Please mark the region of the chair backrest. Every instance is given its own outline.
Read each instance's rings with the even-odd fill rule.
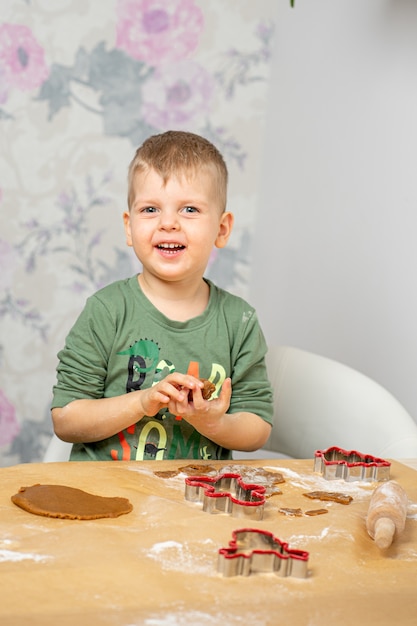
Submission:
[[[53,434],[46,450],[43,458],[43,462],[57,462],[68,461],[69,459],[72,447],[72,444],[65,442],[61,440],[54,434]]]
[[[384,458],[404,458],[417,456],[417,424],[397,400],[383,387],[365,375],[337,361],[292,347],[270,347],[267,357],[267,364],[270,380],[274,390],[274,425],[269,439],[264,448],[296,458],[312,458],[315,451],[334,446]]]
[[[270,347],[266,358],[270,380],[274,390],[274,425],[269,438],[262,451],[251,453],[235,453],[234,458],[269,456],[268,452],[295,458],[313,458],[315,451],[334,446],[384,458],[417,458],[417,424],[396,399],[383,387],[365,375],[337,361],[293,347]],[[68,461],[72,444],[64,442],[53,435],[44,457],[43,462]]]

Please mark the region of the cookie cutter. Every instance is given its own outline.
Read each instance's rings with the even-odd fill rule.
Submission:
[[[314,471],[322,474],[324,478],[329,480],[340,479],[347,481],[382,481],[389,480],[391,463],[383,459],[353,451],[347,451],[335,446],[324,450],[318,450],[315,452],[314,467]]]
[[[228,547],[220,549],[218,553],[218,572],[227,577],[238,575],[246,576],[256,573],[274,573],[283,577],[290,576],[305,578],[308,573],[308,563],[309,553],[302,550],[290,549],[287,543],[283,542],[268,531],[249,528],[244,528],[233,531],[231,540]]]
[[[211,513],[225,513],[237,517],[250,517],[259,520],[263,518],[266,488],[258,484],[249,484],[244,482],[240,474],[234,473],[224,473],[213,476],[190,476],[185,478],[185,499],[192,502],[202,502],[203,511]]]

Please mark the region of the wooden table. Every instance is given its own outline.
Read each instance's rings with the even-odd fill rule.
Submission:
[[[415,625],[417,617],[417,472],[401,463],[392,461],[391,478],[398,480],[407,491],[410,503],[405,531],[384,554],[365,532],[365,517],[374,484],[325,481],[321,475],[313,473],[313,460],[266,460],[233,462],[253,469],[260,466],[282,472],[286,482],[281,485],[282,494],[267,499],[264,520],[255,522],[222,514],[205,513],[199,504],[184,499],[184,473],[165,479],[155,476],[155,470],[177,469],[188,461],[113,462],[26,464],[0,469],[0,625],[5,626],[70,626],[131,626],[136,625],[159,626],[265,626],[283,624],[314,626],[365,624],[369,626]],[[307,578],[283,577],[270,573],[225,578],[217,572],[218,549],[229,544],[233,530],[247,527],[270,531],[292,548],[309,551],[309,574]],[[133,512],[115,519],[76,521],[45,518],[27,513],[12,503],[10,497],[22,487],[37,483],[70,485],[99,495],[128,497],[134,507]],[[304,492],[324,488],[329,491],[345,491],[355,498],[350,505],[312,502],[303,496]],[[328,514],[312,517],[288,517],[278,512],[280,507],[301,507],[303,511],[316,506],[328,506]],[[226,463],[214,463],[219,470]]]

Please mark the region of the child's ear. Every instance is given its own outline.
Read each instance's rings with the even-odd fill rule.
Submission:
[[[217,248],[221,248],[225,247],[232,231],[234,221],[234,217],[232,213],[228,212],[224,212],[221,216],[218,234],[215,241],[215,245]]]
[[[130,213],[126,211],[123,214],[124,229],[125,229],[126,242],[128,246],[132,246],[131,228],[130,223]]]

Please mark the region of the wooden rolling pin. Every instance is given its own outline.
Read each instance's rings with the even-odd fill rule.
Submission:
[[[371,497],[366,520],[366,526],[368,533],[375,541],[379,548],[384,549],[388,548],[394,540],[394,535],[399,534],[404,530],[407,511],[408,501],[407,495],[402,487],[396,482],[391,480],[383,483],[376,488]]]

